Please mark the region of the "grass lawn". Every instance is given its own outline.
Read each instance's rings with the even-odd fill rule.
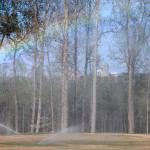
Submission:
[[[37,135],[24,135],[4,136],[0,136],[0,150],[150,150],[150,136],[148,135],[134,134],[128,135],[130,134],[100,134],[80,133],[76,133],[74,134],[65,134]]]

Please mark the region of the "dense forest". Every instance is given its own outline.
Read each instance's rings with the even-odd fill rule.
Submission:
[[[112,132],[135,133],[149,133],[150,129],[149,103],[150,97],[150,0],[0,0],[0,123],[1,123],[21,133],[39,133],[64,131],[73,132]],[[116,72],[111,71],[110,67],[117,68]]]

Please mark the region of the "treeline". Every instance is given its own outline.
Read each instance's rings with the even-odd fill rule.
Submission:
[[[149,21],[150,15],[150,2],[146,0],[76,0],[4,0],[0,2],[0,47],[3,54],[1,55],[0,104],[0,118],[1,122],[20,132],[29,132],[34,133],[64,130],[71,126],[73,130],[85,132],[127,132],[131,133],[138,132],[149,132],[149,108],[150,64],[150,37],[150,25]],[[106,77],[101,76],[97,76],[97,70],[103,65],[103,54],[108,44],[110,50],[108,63],[117,62],[118,68],[123,65],[125,74],[120,74],[116,76],[107,75]]]
[[[128,133],[128,125],[127,116],[128,112],[127,107],[127,86],[128,82],[127,78],[127,74],[122,74],[117,77],[112,76],[104,77],[98,77],[97,82],[97,109],[96,132],[121,132]],[[48,76],[44,75],[43,83],[42,106],[40,132],[44,132],[59,131],[61,127],[61,81],[60,83],[61,78],[54,77],[49,80]],[[83,97],[84,93],[83,84],[83,77],[79,78],[77,82],[77,91],[78,95],[76,101],[76,109],[74,102],[74,80],[69,80],[69,89],[68,93],[69,107],[69,119],[68,117],[69,126],[79,132],[90,132],[90,112],[91,98],[91,84],[92,80],[89,75],[87,82],[86,90],[87,92],[87,98],[86,102],[83,107]],[[28,132],[29,134],[31,128],[32,100],[33,95],[32,78],[24,76],[17,76],[17,96],[18,102],[19,132]],[[135,85],[135,89],[134,93],[135,97],[135,132],[140,133],[147,133],[147,114],[146,109],[147,105],[146,101],[147,83],[148,75],[144,74],[136,75]],[[1,77],[0,84],[0,111],[0,121],[11,128],[15,127],[15,119],[14,111],[15,113],[13,98],[13,81],[12,77]],[[38,109],[36,109],[35,117],[37,115]],[[85,117],[83,119],[83,112]],[[75,112],[72,111],[75,109]],[[84,113],[83,111],[84,106]],[[38,105],[38,103],[35,104]]]

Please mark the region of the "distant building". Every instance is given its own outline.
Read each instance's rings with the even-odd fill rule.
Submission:
[[[105,77],[110,75],[109,69],[109,65],[107,64],[101,64],[99,68],[98,70],[97,68],[97,76]]]
[[[119,75],[119,73],[115,72],[111,72],[111,76],[116,77],[120,76]]]

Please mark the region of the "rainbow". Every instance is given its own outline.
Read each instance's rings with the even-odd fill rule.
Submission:
[[[0,49],[0,56],[3,56],[4,57],[15,51],[14,44],[15,43],[11,40],[5,40],[5,41]],[[49,28],[50,28],[49,32],[46,32],[46,37],[50,37],[60,35],[58,34],[62,33],[63,28],[62,27],[58,22],[57,22],[50,24]],[[30,35],[28,38],[23,38],[25,39],[20,42],[18,42],[17,47],[16,46],[17,51],[23,50],[28,44],[31,44],[32,39]],[[88,18],[90,17],[83,17],[85,18],[78,19],[77,23],[78,27],[79,28],[88,24],[91,25],[92,23],[91,19]],[[38,32],[37,35],[38,35],[38,39],[40,42],[44,41],[44,37],[42,33],[40,32]],[[73,29],[76,25],[76,21],[74,19],[71,24],[70,26],[69,24],[69,29]]]

